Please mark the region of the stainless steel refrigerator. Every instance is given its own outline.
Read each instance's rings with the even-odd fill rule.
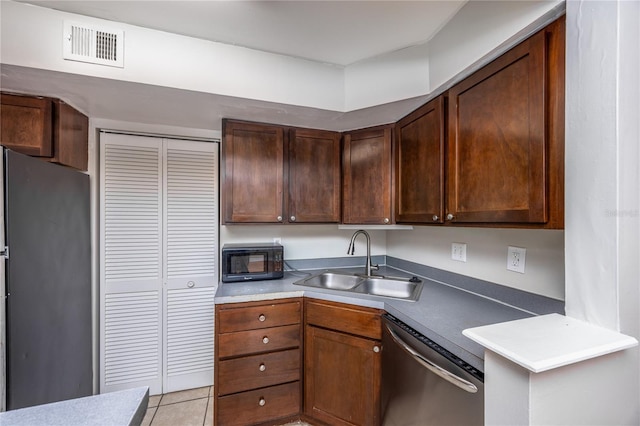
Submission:
[[[3,205],[1,211],[4,218],[0,240],[0,248],[5,250],[0,275],[4,303],[2,311],[2,345],[5,367],[2,371],[7,410],[20,408],[85,396],[92,394],[92,323],[89,176],[69,168],[49,163],[2,148],[3,169],[0,174]]]

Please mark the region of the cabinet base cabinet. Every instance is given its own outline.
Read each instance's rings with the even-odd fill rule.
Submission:
[[[216,306],[215,351],[215,390],[214,425],[222,425],[254,426],[281,425],[299,418],[302,404],[301,394],[302,390],[302,298],[292,298],[269,301],[224,304]]]
[[[328,301],[305,299],[304,318],[305,339],[304,344],[304,418],[309,419],[312,424],[319,422],[330,425],[353,425],[374,426],[379,424],[380,420],[381,342],[381,310]]]
[[[242,426],[258,424],[266,424],[275,420],[287,418],[298,415],[300,411],[300,381],[290,383],[217,398],[217,426]]]
[[[308,416],[331,425],[377,425],[379,421],[379,399],[380,377],[376,372],[380,372],[380,342],[315,327],[308,325],[305,329],[305,374],[304,413]]]

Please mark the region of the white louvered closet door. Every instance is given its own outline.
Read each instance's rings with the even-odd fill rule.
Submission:
[[[101,146],[101,392],[148,385],[152,394],[210,385],[213,381],[213,298],[217,281],[218,205],[217,184],[218,146],[213,143],[183,141],[119,134],[101,133]]]
[[[162,309],[162,175],[161,146],[155,138],[103,133],[101,137],[101,292],[101,361],[101,393],[139,386],[149,386],[152,394],[162,393]]]
[[[214,296],[217,282],[218,206],[217,181],[218,172],[217,145],[209,143],[166,140],[165,145],[165,203],[164,208],[165,250],[165,298],[164,393],[213,384],[214,306]]]

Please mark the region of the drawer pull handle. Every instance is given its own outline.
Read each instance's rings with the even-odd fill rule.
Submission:
[[[264,363],[262,363],[261,365],[260,363],[259,370],[259,371],[264,372],[266,369],[266,367]]]
[[[380,351],[380,347],[378,346],[374,346],[373,348],[373,352],[375,353],[379,353]]]
[[[258,319],[260,322],[264,322],[266,320],[266,316],[264,314],[260,314],[258,318]]]
[[[264,336],[262,340],[262,341],[264,344],[268,344],[269,342],[269,338],[266,336]]]
[[[259,400],[258,404],[260,405],[258,406],[264,406],[266,403],[266,401],[262,396]]]

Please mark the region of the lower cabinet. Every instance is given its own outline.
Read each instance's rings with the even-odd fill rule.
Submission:
[[[331,425],[378,425],[380,421],[381,334],[380,310],[324,301],[305,300],[304,391],[304,406],[303,411],[305,418],[311,422],[315,420]]]
[[[216,305],[215,366],[215,392],[214,425],[281,425],[293,420],[302,419],[314,425],[353,425],[374,426],[380,423],[381,343],[381,310],[312,299],[293,298],[268,301]]]
[[[302,299],[284,299],[275,301],[216,305],[215,407],[214,411],[215,425],[234,425],[243,426],[263,424],[283,424],[289,419],[297,418],[301,410],[301,386],[302,338],[301,321]]]

